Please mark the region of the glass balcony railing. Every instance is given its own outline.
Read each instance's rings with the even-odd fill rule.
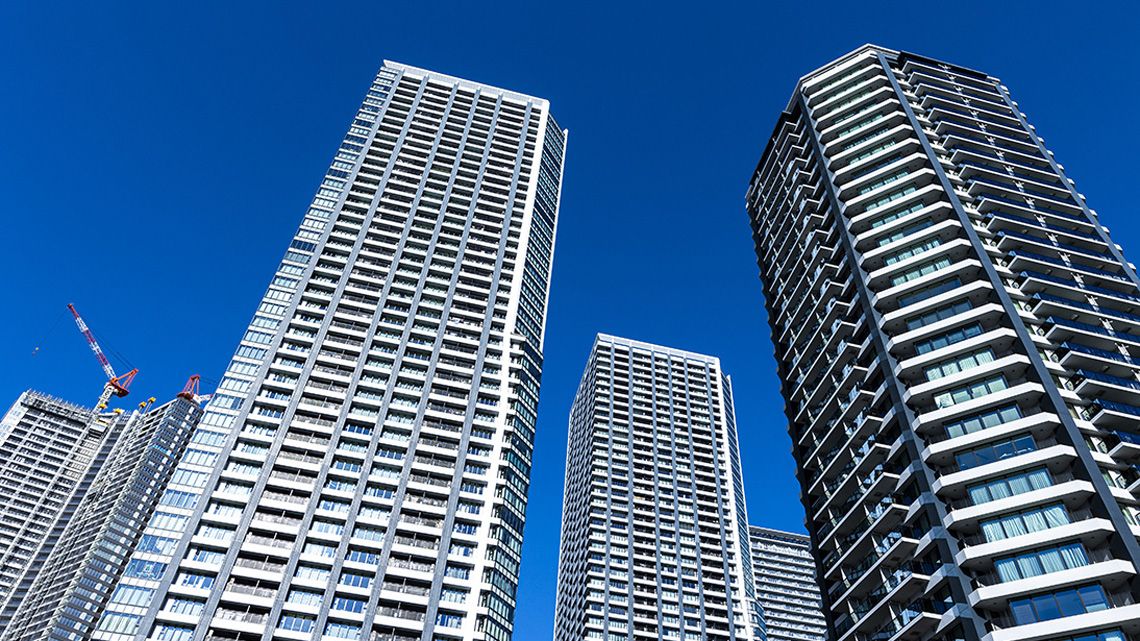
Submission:
[[[1109,254],[1099,254],[1089,249],[1058,242],[1052,242],[1048,239],[1022,233],[1003,230],[996,234],[998,238],[1007,237],[1047,245],[1097,259],[1115,262],[1115,258]]]
[[[1116,339],[1136,341],[1140,341],[1140,336],[1132,335],[1126,332],[1118,332],[1113,329],[1082,322],[1050,316],[1045,319],[1045,324],[1050,325],[1048,324],[1081,330]]]
[[[1140,366],[1140,361],[1124,354],[1117,352],[1090,347],[1082,344],[1065,341],[1060,344],[1061,348],[1081,353],[1100,357],[1135,366]]]
[[[1100,409],[1107,410],[1130,415],[1140,417],[1140,407],[1122,403],[1104,400],[1102,399],[1094,402],[1093,406]]]
[[[1088,224],[1092,224],[1082,215],[1077,215],[1063,212],[1043,207],[1033,207],[1032,211],[1051,215]],[[1024,202],[1020,202],[987,193],[979,197],[984,200],[990,200],[1015,207],[1024,208],[1029,206]]]
[[[1140,382],[1135,379],[1130,379],[1078,369],[1076,373],[1076,378],[1086,379],[1096,381],[1140,391]]]
[[[1020,194],[1031,197],[1035,199],[1044,199],[1056,203],[1079,208],[1081,206],[1070,198],[1044,192],[1026,189],[1019,189],[1014,185],[1000,181],[991,180],[979,177],[967,178],[967,182],[980,184],[988,187],[1000,189]]]
[[[887,641],[912,622],[924,615],[941,615],[949,609],[950,605],[943,601],[937,601],[927,598],[923,598],[914,601],[901,609],[894,617],[872,632],[859,634],[856,637],[858,641]]]
[[[1122,319],[1137,323],[1140,323],[1140,316],[1115,310],[1098,307],[1080,301],[1038,292],[1032,295],[1033,299],[1040,301],[1050,302],[1069,306],[1087,311],[1099,317],[1113,317]]]
[[[1029,277],[1044,281],[1058,284],[1063,286],[1121,299],[1140,303],[1140,295],[1132,294],[1097,286],[1090,285],[1072,280],[1049,275],[1039,272],[1031,270],[1024,270],[1019,273],[1020,277],[1025,278]]]
[[[1086,238],[1092,241],[1104,243],[1099,237],[1094,234],[1059,226],[1051,223],[1023,217],[1001,210],[994,209],[983,215],[987,220],[997,218],[1052,231],[1064,234]]]

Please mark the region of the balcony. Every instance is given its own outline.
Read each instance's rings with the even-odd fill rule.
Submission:
[[[942,615],[950,608],[946,603],[929,599],[919,599],[901,608],[892,608],[893,617],[873,631],[867,633],[857,632],[855,636],[856,641],[898,641],[906,639],[923,639],[938,626]]]
[[[1043,641],[1047,639],[1060,637],[1065,638],[1078,637],[1086,633],[1115,628],[1122,628],[1131,635],[1140,631],[1136,621],[1140,620],[1140,605],[1133,604],[1129,592],[1109,594],[1113,607],[1100,611],[1025,625],[995,629],[984,637],[981,641]]]
[[[895,528],[905,517],[909,509],[910,501],[896,494],[889,494],[869,508],[859,504],[845,515],[819,525],[818,534],[821,539],[821,546],[827,546],[832,536],[847,535],[837,543],[837,560],[841,560],[843,556],[861,545],[863,538],[875,533],[887,531]]]
[[[1140,407],[1101,399],[1094,402],[1092,406],[1091,421],[1099,427],[1114,428],[1123,427],[1131,429],[1136,429],[1137,422],[1140,421]]]
[[[1093,560],[1087,565],[1008,582],[1000,582],[995,574],[990,573],[985,576],[993,582],[990,586],[978,588],[970,594],[969,601],[973,607],[993,610],[1006,607],[1011,599],[1022,597],[1027,593],[1058,590],[1095,581],[1099,582],[1109,591],[1122,585],[1136,573],[1129,561],[1113,559],[1107,549],[1103,549],[1096,556],[1098,560]]]
[[[1101,373],[1112,372],[1111,376],[1118,381],[1116,385],[1122,389],[1128,386],[1121,385],[1119,381],[1129,382],[1127,377],[1133,375],[1140,366],[1140,360],[1117,351],[1097,349],[1080,343],[1064,341],[1059,346],[1061,353],[1058,360],[1062,365],[1071,370],[1090,372],[1094,368],[1101,369]],[[1107,381],[1098,381],[1102,385],[1106,385]]]
[[[1134,326],[1140,324],[1140,316],[1130,314],[1107,308],[1097,307],[1088,303],[1044,293],[1034,293],[1032,297],[1032,310],[1035,315],[1048,317],[1055,314],[1052,310],[1060,310],[1061,313],[1070,314],[1074,312],[1086,314],[1085,320],[1097,320],[1128,323]]]
[[[1140,382],[1135,378],[1127,378],[1079,369],[1071,380],[1071,384],[1074,390],[1084,398],[1103,400],[1110,403],[1115,402],[1140,401]]]
[[[1119,343],[1123,343],[1140,348],[1140,337],[1127,331],[1131,327],[1131,323],[1122,323],[1125,327],[1121,332],[1113,328],[1057,317],[1050,316],[1045,319],[1043,327],[1043,335],[1054,343],[1063,343],[1076,336],[1080,337],[1082,343],[1103,349],[1114,349]]]
[[[992,210],[985,214],[984,218],[988,221],[989,230],[996,233],[1004,230],[1019,229],[1017,230],[1039,229],[1058,234],[1072,242],[1082,242],[1091,245],[1085,250],[1103,250],[1105,243],[1096,233],[1089,231],[1086,225],[1063,220],[1055,220],[1047,222],[1010,213],[1000,210]]]
[[[1013,554],[1064,541],[1080,540],[1088,550],[1103,545],[1115,531],[1112,522],[1105,518],[1093,517],[1087,506],[1069,513],[1070,523],[988,543],[981,533],[958,537],[966,547],[958,552],[956,559],[957,563],[967,570],[985,570],[991,567],[993,558]]]
[[[1071,480],[1066,482],[1054,484],[1044,488],[1023,493],[988,502],[961,508],[949,513],[945,526],[952,531],[966,531],[977,530],[980,522],[1002,513],[1056,502],[1061,499],[1070,509],[1083,504],[1095,493],[1092,483],[1082,480]]]
[[[1057,444],[1011,456],[1004,459],[963,470],[940,475],[931,488],[938,495],[959,495],[966,485],[987,478],[993,478],[1043,464],[1048,465],[1052,471],[1057,471],[1068,467],[1077,456],[1076,450],[1071,446]]]

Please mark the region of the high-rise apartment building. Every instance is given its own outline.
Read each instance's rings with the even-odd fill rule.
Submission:
[[[24,599],[48,555],[72,517],[104,462],[113,450],[122,432],[122,418],[114,414],[96,414],[91,410],[33,390],[22,394],[0,422],[0,575],[0,633],[6,629],[14,612]]]
[[[754,572],[756,601],[760,608],[766,641],[826,641],[827,626],[821,607],[818,584],[816,580],[814,558],[811,553],[810,539],[803,535],[750,525],[749,532]]]
[[[1140,289],[1137,274],[999,79],[919,55],[866,46],[802,77],[759,162],[747,195],[808,525],[818,557],[822,596],[836,641],[914,639],[1017,641],[1136,638],[1140,631],[1140,555],[1135,458],[1140,451]]]
[[[97,639],[148,638],[163,641],[302,639],[400,641],[507,640],[512,628],[542,357],[542,344],[566,134],[550,116],[548,101],[387,61],[381,68],[292,240],[168,487],[183,498],[158,507],[124,573],[132,588],[97,625]]]
[[[183,494],[176,490],[166,491],[165,487],[186,446],[191,431],[202,412],[193,398],[179,397],[156,408],[133,412],[119,419],[120,436],[66,525],[35,573],[22,600],[4,613],[4,619],[11,622],[0,636],[1,641],[66,641],[91,638],[94,627],[115,590],[122,594],[135,590],[128,581],[116,587],[134,547],[148,544],[140,535],[157,504],[178,504]]]
[[[759,639],[752,584],[752,568],[731,385],[717,358],[606,335],[597,335],[574,401],[570,417],[554,637],[558,641],[627,641],[667,639],[717,641]]]

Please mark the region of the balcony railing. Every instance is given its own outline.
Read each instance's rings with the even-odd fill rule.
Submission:
[[[1136,602],[1130,590],[1125,589],[1119,591],[1106,594],[1109,609],[1121,607],[1134,604]],[[987,627],[992,631],[1012,627],[1018,625],[1014,620],[1011,613],[1007,612],[1003,612],[997,616],[990,618],[987,622]]]
[[[950,606],[942,601],[935,601],[926,597],[912,602],[906,606],[894,617],[871,633],[863,633],[856,636],[859,641],[887,641],[913,621],[924,615],[940,615],[946,612]]]

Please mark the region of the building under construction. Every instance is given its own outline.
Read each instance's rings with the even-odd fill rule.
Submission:
[[[73,306],[68,306],[107,378],[94,410],[35,391],[24,392],[0,422],[0,531],[0,641],[70,640],[90,638],[95,624],[114,596],[131,592],[130,580],[119,586],[130,560],[129,554],[141,541],[157,505],[179,499],[165,489],[201,415],[198,377],[194,375],[175,399],[154,408],[152,397],[130,413],[106,408],[112,397],[125,397],[137,369],[118,377],[92,333]]]
[[[93,479],[88,487],[79,488],[83,498],[52,528],[60,533],[41,546],[37,561],[23,576],[0,612],[4,641],[59,640],[90,638],[93,627],[114,594],[131,592],[130,585],[118,585],[128,563],[130,550],[140,542],[142,531],[152,517],[156,504],[180,501],[179,493],[164,489],[185,449],[190,435],[202,412],[193,393],[184,393],[159,407],[113,416],[107,441],[115,441],[107,458],[94,460],[87,476]]]

